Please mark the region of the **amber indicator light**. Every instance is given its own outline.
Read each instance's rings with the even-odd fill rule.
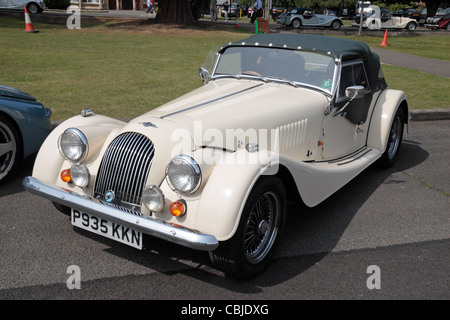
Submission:
[[[185,214],[186,210],[186,203],[182,200],[177,200],[179,201],[172,202],[169,207],[170,212],[173,216],[178,217],[182,216]]]
[[[71,182],[71,176],[70,169],[64,169],[66,170],[62,170],[60,176],[62,181],[67,182]]]

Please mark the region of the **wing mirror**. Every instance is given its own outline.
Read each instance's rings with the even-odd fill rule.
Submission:
[[[199,70],[199,75],[203,82],[204,83],[206,83],[208,80],[210,75],[208,70],[206,68],[202,67],[200,67]]]
[[[340,114],[343,116],[346,114],[342,112],[345,110],[345,109],[349,104],[351,102],[355,99],[359,99],[364,97],[365,93],[365,88],[362,86],[350,86],[352,87],[347,87],[345,91],[345,96],[350,99],[343,107],[332,114],[332,118]]]
[[[347,98],[350,98],[350,102],[354,99],[359,99],[363,97],[364,97],[365,92],[365,88],[362,86],[352,86],[347,88],[346,87],[345,94]]]

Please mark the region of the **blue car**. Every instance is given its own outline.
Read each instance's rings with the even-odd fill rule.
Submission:
[[[45,107],[34,97],[27,93],[17,89],[0,85],[0,183],[13,171],[17,164],[21,160],[30,156],[37,152],[45,139],[52,129],[52,125],[50,120],[51,110]]]

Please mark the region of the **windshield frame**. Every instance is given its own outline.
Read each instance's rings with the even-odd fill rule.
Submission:
[[[236,46],[230,45],[223,48],[218,52],[213,66],[210,70],[210,76],[209,80],[211,81],[219,79],[231,77],[239,80],[242,79],[259,80],[267,83],[268,82],[284,83],[296,87],[300,87],[312,89],[320,92],[330,97],[334,97],[338,86],[340,65],[340,60],[330,53],[326,54],[322,52],[318,51],[301,49],[301,48],[296,49],[283,47],[278,47],[251,45],[242,45]],[[274,50],[284,50],[294,52],[301,52],[301,54],[317,55],[328,58],[329,63],[334,62],[334,69],[331,78],[332,83],[331,87],[327,89],[317,85],[302,81],[298,81],[275,76],[267,76],[252,74],[244,72],[234,73],[219,73],[218,70],[219,65],[227,50],[234,50],[234,48],[238,48],[240,50],[251,50],[252,48]]]

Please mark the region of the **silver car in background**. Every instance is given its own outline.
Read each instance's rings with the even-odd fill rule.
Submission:
[[[35,14],[37,13],[41,13],[46,8],[43,0],[0,0],[0,9],[18,9],[22,10],[26,7],[29,13]]]
[[[288,26],[291,26],[296,29],[302,26],[321,27],[330,27],[333,29],[338,30],[343,24],[342,20],[338,16],[332,15],[316,14],[313,9],[300,7],[294,9],[291,11],[280,15],[280,24]]]

